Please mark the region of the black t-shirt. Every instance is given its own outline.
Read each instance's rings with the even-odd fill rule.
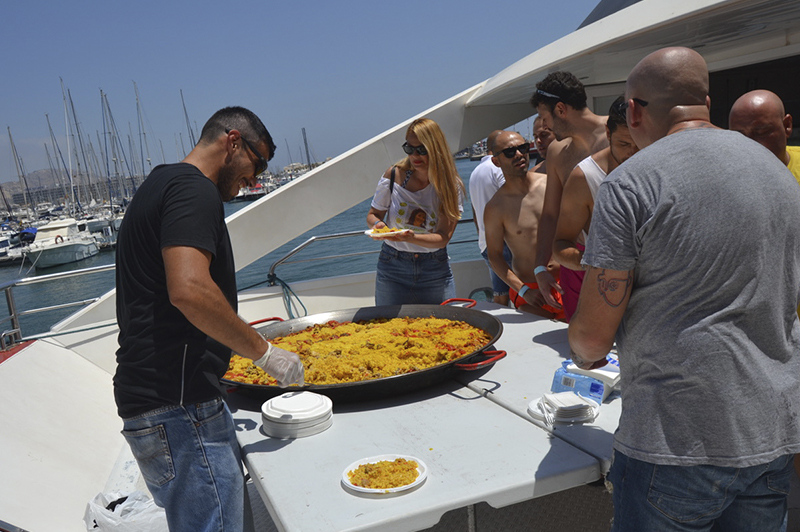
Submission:
[[[118,235],[116,253],[116,294],[117,316],[120,332],[114,388],[119,416],[128,418],[165,406],[207,401],[221,395],[219,380],[227,368],[232,350],[212,340],[191,324],[169,300],[162,249],[168,246],[188,246],[208,251],[213,255],[210,270],[211,276],[236,311],[237,307],[235,271],[230,239],[224,219],[223,202],[215,184],[191,164],[178,163],[156,167],[137,191],[127,209]]]

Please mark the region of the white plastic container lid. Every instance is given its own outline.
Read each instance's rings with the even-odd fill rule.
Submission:
[[[267,401],[262,405],[262,416],[265,422],[284,424],[291,426],[310,426],[331,417],[332,411],[332,401],[326,396],[305,391],[299,392],[288,392]]]

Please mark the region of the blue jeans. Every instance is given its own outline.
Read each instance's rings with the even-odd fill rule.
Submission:
[[[229,531],[243,531],[246,518],[253,522],[246,490],[240,451],[231,414],[223,400],[218,398],[208,402],[181,406],[164,407],[133,418],[125,419],[122,433],[129,445],[155,502],[166,510],[170,532]]]
[[[495,296],[509,295],[509,286],[496,274],[492,268],[488,258],[488,253],[486,249],[480,253],[485,261],[489,269],[493,292],[494,297]],[[504,245],[503,256],[510,269],[512,262],[512,255],[510,250],[507,245]]]
[[[439,304],[447,299],[455,297],[455,282],[450,267],[446,247],[430,253],[415,253],[399,251],[385,243],[382,247],[377,266],[375,294],[376,305],[429,304]]]
[[[611,532],[696,532],[700,531],[727,532],[778,532],[784,529],[793,455],[783,456],[767,464],[742,468],[703,465],[695,466],[663,466],[635,460],[615,450],[608,480],[613,486],[614,521]]]

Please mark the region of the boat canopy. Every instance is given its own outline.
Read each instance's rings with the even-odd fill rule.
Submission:
[[[79,232],[76,219],[68,218],[67,219],[57,220],[51,222],[38,228],[36,235],[36,241],[40,241],[48,239],[53,239],[59,236],[64,237],[74,235]]]

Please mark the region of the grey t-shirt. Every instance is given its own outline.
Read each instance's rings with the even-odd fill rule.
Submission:
[[[768,462],[784,454],[800,452],[800,323],[795,312],[800,296],[800,188],[789,171],[772,153],[738,133],[713,129],[695,129],[669,135],[631,157],[600,185],[583,263],[596,267],[617,270],[634,270],[632,294],[617,334],[621,368],[622,411],[614,448],[632,458],[659,464],[744,467]]]

